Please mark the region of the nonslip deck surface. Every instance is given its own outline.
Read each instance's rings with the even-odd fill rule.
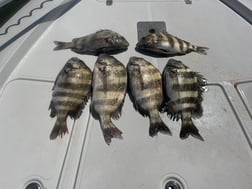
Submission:
[[[197,0],[188,5],[183,1],[125,1],[114,0],[111,5],[107,5],[105,0],[85,0],[79,1],[54,21],[46,17],[37,26],[32,29],[21,47],[17,49],[15,53],[9,51],[16,46],[15,42],[1,52],[1,56],[7,61],[1,71],[10,70],[10,74],[2,86],[0,100],[0,119],[1,127],[0,146],[2,150],[0,176],[0,188],[22,188],[31,180],[40,181],[45,188],[75,189],[84,188],[90,189],[105,188],[142,188],[146,189],[163,188],[168,177],[172,176],[184,182],[184,188],[191,189],[209,189],[215,186],[219,188],[238,188],[251,189],[252,159],[250,144],[252,135],[251,120],[252,89],[251,65],[252,55],[248,49],[252,49],[252,33],[251,26],[238,15],[219,1]],[[173,133],[172,137],[160,134],[153,138],[148,136],[149,120],[134,110],[132,103],[127,95],[124,105],[121,118],[114,122],[123,133],[123,140],[113,139],[110,146],[105,144],[98,121],[91,118],[88,105],[85,109],[80,119],[76,121],[68,120],[70,134],[54,141],[49,140],[50,131],[56,119],[50,118],[48,109],[51,98],[51,89],[58,72],[69,58],[75,56],[80,57],[92,70],[97,57],[77,54],[69,50],[53,51],[54,46],[53,40],[69,41],[73,38],[89,34],[101,29],[111,29],[125,36],[130,44],[129,49],[125,52],[114,56],[126,65],[131,56],[137,56],[145,58],[162,71],[169,58],[159,58],[143,55],[135,51],[135,45],[138,39],[137,22],[165,22],[168,32],[195,44],[209,47],[208,55],[200,55],[196,53],[173,57],[182,61],[192,69],[201,73],[207,78],[209,85],[203,101],[204,114],[202,118],[194,120],[200,131],[205,141],[203,142],[191,137],[185,140],[179,139],[180,122],[172,122],[165,114],[161,115]],[[10,69],[8,69],[8,63],[12,63]],[[20,59],[16,58],[24,52]],[[38,37],[35,33],[41,33]]]

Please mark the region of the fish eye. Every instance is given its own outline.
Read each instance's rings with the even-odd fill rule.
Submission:
[[[170,72],[174,74],[178,73],[177,72],[177,69],[171,69]]]
[[[68,68],[72,68],[73,67],[72,63],[67,63],[66,66]]]
[[[105,60],[101,60],[100,63],[102,65],[107,65],[107,62]]]

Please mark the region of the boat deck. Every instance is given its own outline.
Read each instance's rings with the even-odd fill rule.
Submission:
[[[179,183],[181,188],[189,189],[236,188],[250,189],[252,184],[252,73],[251,69],[252,57],[252,32],[251,25],[244,19],[220,1],[216,0],[192,0],[191,5],[182,0],[114,0],[110,3],[105,0],[88,0],[80,1],[56,0],[54,1],[31,1],[0,29],[0,121],[1,125],[0,142],[1,153],[0,162],[0,188],[24,188],[31,183],[37,183],[43,188],[76,189],[121,188],[119,189],[140,188],[146,189],[161,188],[171,189],[165,183]],[[162,118],[172,131],[173,136],[159,134],[151,139],[148,134],[149,120],[136,112],[128,96],[126,96],[121,118],[114,122],[123,133],[123,139],[113,139],[109,147],[104,141],[99,122],[92,117],[89,111],[88,103],[79,120],[74,121],[68,118],[69,134],[54,141],[49,140],[49,135],[56,119],[49,117],[48,107],[51,99],[53,83],[58,73],[68,59],[74,56],[80,57],[92,70],[97,57],[77,54],[69,50],[53,51],[54,45],[53,40],[66,41],[89,34],[101,29],[111,29],[125,36],[130,43],[129,50],[114,56],[126,65],[131,56],[137,56],[145,58],[162,71],[169,58],[162,58],[152,57],[138,53],[135,48],[138,38],[137,26],[138,22],[164,22],[168,32],[195,44],[209,47],[207,56],[194,53],[172,57],[183,62],[191,68],[205,76],[208,81],[208,89],[204,94],[203,108],[205,112],[201,118],[194,121],[205,141],[203,142],[192,137],[183,140],[179,139],[180,122],[173,122],[163,113]]]

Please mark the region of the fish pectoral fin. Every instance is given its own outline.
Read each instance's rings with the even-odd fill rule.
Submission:
[[[105,37],[105,41],[108,43],[111,43],[112,44],[113,42],[113,38],[109,37],[107,37],[106,39]]]

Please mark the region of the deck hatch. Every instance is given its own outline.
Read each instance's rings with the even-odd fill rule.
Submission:
[[[151,30],[154,30],[158,32],[165,32],[167,31],[166,27],[166,23],[162,21],[149,22],[147,21],[141,21],[143,22],[138,22],[137,24],[137,28],[138,40],[139,40],[143,37],[147,35],[148,35]]]
[[[246,109],[248,112],[252,120],[252,82],[244,82],[236,84],[236,88],[246,108]]]

